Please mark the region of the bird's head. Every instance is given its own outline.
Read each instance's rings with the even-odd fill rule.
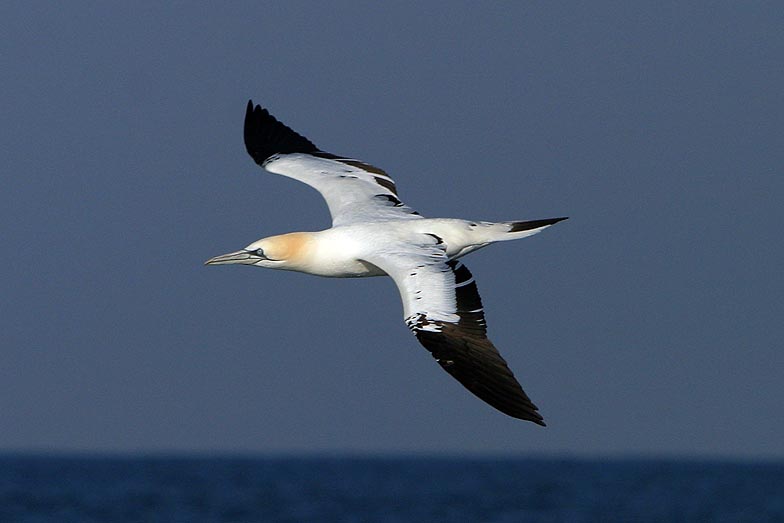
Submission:
[[[204,265],[240,264],[279,269],[292,269],[297,267],[307,255],[307,248],[310,243],[310,233],[290,233],[281,235],[264,238],[252,243],[241,250],[217,256],[206,261]]]

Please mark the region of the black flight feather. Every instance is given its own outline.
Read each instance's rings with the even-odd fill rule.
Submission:
[[[265,109],[258,105],[254,106],[252,100],[248,101],[244,125],[244,139],[247,151],[258,165],[262,165],[271,156],[275,154],[302,153],[312,153],[320,151],[313,143],[279,121]]]

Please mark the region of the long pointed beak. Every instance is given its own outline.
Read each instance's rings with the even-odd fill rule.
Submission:
[[[204,265],[238,264],[243,264],[252,265],[261,259],[261,257],[253,253],[246,250],[242,250],[225,254],[214,257],[206,261]]]

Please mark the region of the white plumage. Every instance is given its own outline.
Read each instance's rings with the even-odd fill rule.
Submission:
[[[445,370],[481,399],[508,415],[544,425],[543,419],[486,335],[486,325],[480,297],[473,276],[457,259],[491,243],[530,236],[566,218],[498,223],[457,219],[427,219],[400,201],[394,181],[382,170],[360,161],[320,151],[314,144],[278,121],[264,109],[249,102],[246,114],[244,133],[246,148],[256,162],[270,172],[298,180],[318,190],[327,202],[332,218],[332,228],[315,232],[296,232],[260,239],[241,250],[212,258],[207,264],[241,264],[302,272],[327,277],[348,277],[391,276],[400,291],[406,324]]]

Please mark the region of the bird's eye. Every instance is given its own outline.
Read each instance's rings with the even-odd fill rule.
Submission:
[[[260,248],[256,250],[255,253],[257,256],[262,257],[264,256],[264,252],[263,249]]]

